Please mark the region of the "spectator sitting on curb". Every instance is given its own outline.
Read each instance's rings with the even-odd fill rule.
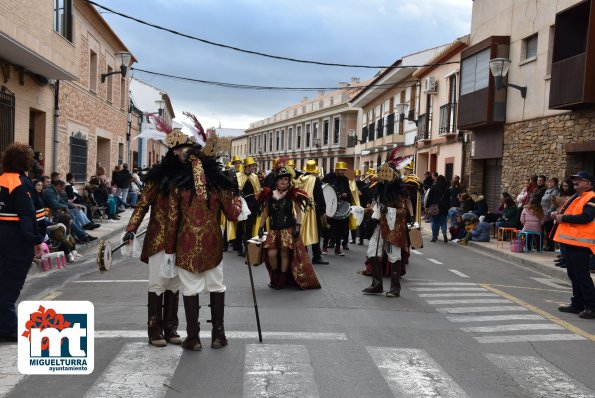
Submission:
[[[461,245],[468,245],[468,241],[485,242],[489,242],[490,238],[490,231],[491,227],[490,224],[484,221],[484,217],[482,216],[478,218],[474,213],[468,213],[462,216],[465,223],[465,227],[467,234],[463,239],[458,242]]]
[[[51,239],[59,244],[58,250],[63,251],[69,263],[73,262],[82,256],[76,251],[75,241],[71,234],[72,219],[69,214],[61,214],[56,219],[56,224],[52,228],[48,229]]]
[[[456,215],[454,224],[450,227],[449,226],[449,231],[451,234],[451,240],[456,243],[459,240],[464,238],[467,232],[466,232],[464,223],[461,215]]]

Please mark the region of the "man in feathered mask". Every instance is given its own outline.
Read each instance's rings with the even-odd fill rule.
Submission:
[[[412,216],[413,210],[398,173],[396,169],[397,165],[394,160],[389,160],[381,169],[378,175],[379,182],[376,187],[375,195],[373,199],[373,211],[372,218],[378,222],[370,239],[367,252],[367,256],[372,265],[372,282],[371,286],[361,291],[366,294],[377,294],[383,292],[382,270],[381,259],[384,252],[387,256],[391,269],[391,284],[390,289],[387,293],[387,297],[399,297],[401,288],[400,282],[402,259],[403,252],[408,255],[409,247],[408,240],[407,219]]]
[[[189,148],[196,143],[195,139],[182,133],[178,130],[173,130],[156,115],[155,122],[158,130],[167,134],[166,143],[169,149],[162,161],[151,168],[146,177],[141,197],[129,221],[123,241],[132,241],[147,212],[151,210],[149,223],[143,245],[141,261],[149,264],[148,310],[148,335],[150,344],[160,347],[166,346],[166,341],[175,344],[181,344],[182,340],[177,332],[178,319],[177,315],[179,296],[179,279],[175,277],[168,277],[160,272],[165,252],[165,229],[170,220],[168,206],[176,187],[187,179],[182,170],[182,164],[175,153]]]
[[[195,351],[200,351],[202,347],[199,337],[199,293],[210,293],[212,332],[211,348],[220,348],[228,344],[224,330],[224,304],[226,287],[223,283],[222,254],[222,236],[220,227],[221,211],[231,220],[237,220],[242,208],[237,181],[225,174],[215,154],[216,135],[212,134],[208,139],[197,119],[192,114],[183,113],[194,121],[195,131],[198,135],[196,146],[179,148],[176,152],[181,161],[184,178],[175,188],[169,202],[169,220],[165,230],[166,242],[165,248],[167,259],[168,269],[178,274],[183,297],[187,326],[187,337],[182,344],[184,348]]]

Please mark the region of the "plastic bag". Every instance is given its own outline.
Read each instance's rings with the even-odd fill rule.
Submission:
[[[164,254],[161,262],[160,267],[159,276],[163,278],[175,278],[178,274],[177,269],[175,265],[175,254]]]
[[[243,197],[240,197],[242,205],[242,209],[239,216],[237,221],[245,221],[251,213],[245,200]]]
[[[396,208],[391,207],[387,207],[386,219],[388,226],[391,231],[394,230],[395,225],[396,221],[396,212],[397,214]]]
[[[136,258],[140,257],[141,253],[141,248],[139,243],[135,235],[135,237],[131,242],[131,244],[124,245],[121,250],[122,255],[128,257],[132,257]],[[121,242],[123,238],[126,233],[123,233],[120,238]]]
[[[356,225],[358,228],[359,226],[363,220],[364,216],[364,211],[363,207],[359,206],[351,206],[351,213],[355,219]]]

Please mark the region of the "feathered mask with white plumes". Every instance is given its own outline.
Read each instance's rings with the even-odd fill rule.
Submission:
[[[187,117],[192,120],[192,125],[186,121],[182,121],[182,124],[191,131],[192,134],[197,143],[203,147],[203,153],[208,156],[215,156],[216,152],[216,148],[217,142],[218,137],[214,131],[212,131],[207,135],[203,127],[194,114],[186,111],[182,113]]]
[[[165,142],[166,146],[170,149],[174,149],[180,146],[185,145],[192,145],[196,144],[196,140],[192,137],[185,134],[179,129],[172,129],[160,116],[156,115],[152,115],[157,130],[166,134]]]

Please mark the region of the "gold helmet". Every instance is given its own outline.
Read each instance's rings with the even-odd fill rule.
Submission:
[[[335,170],[347,170],[347,166],[345,162],[340,161],[338,162],[337,162],[335,166]]]
[[[237,161],[242,162],[242,160],[238,155],[234,155],[231,161],[232,161],[232,163]]]
[[[249,166],[253,164],[257,164],[256,163],[252,156],[248,156],[243,162],[244,166]]]
[[[308,160],[306,163],[304,170],[307,173],[314,174],[318,174],[320,171],[316,163],[316,161],[312,160]]]
[[[360,169],[356,169],[354,170],[354,174],[356,177],[360,177],[361,175],[361,171]]]

